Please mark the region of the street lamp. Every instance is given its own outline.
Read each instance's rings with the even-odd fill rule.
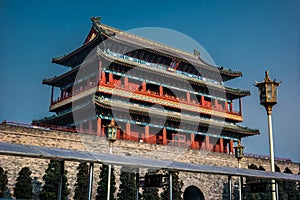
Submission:
[[[269,138],[270,154],[270,158],[271,172],[275,172],[274,154],[273,147],[272,123],[271,114],[272,116],[272,108],[277,102],[277,94],[278,96],[277,88],[280,84],[282,82],[276,82],[276,78],[273,82],[270,78],[267,70],[265,73],[265,78],[263,82],[257,82],[256,81],[255,86],[259,88],[260,96],[260,104],[264,106],[267,112],[268,120]],[[276,200],[276,189],[275,180],[272,180],[272,200]]]
[[[117,139],[117,129],[121,128],[115,124],[115,121],[112,117],[110,124],[104,127],[107,127],[107,138],[110,143],[112,143],[116,141]]]
[[[238,141],[238,145],[234,147],[235,151],[235,157],[237,158],[238,162],[238,168],[241,168],[241,164],[240,162],[241,160],[244,156],[244,149],[245,147],[241,145],[241,143],[239,139]],[[242,178],[240,175],[239,180],[239,200],[242,200]]]
[[[114,143],[117,139],[117,131],[120,127],[115,124],[115,121],[112,117],[110,124],[103,127],[107,127],[107,138],[109,142],[109,147],[110,149],[109,154],[112,154],[113,141]],[[109,164],[108,175],[108,183],[107,196],[107,200],[110,200],[110,192],[111,176],[111,164]]]
[[[240,161],[244,156],[244,149],[245,147],[241,145],[241,141],[239,139],[238,141],[238,145],[234,147],[235,151],[235,156],[238,160],[239,163]]]

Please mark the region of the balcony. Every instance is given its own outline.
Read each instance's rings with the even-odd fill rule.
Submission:
[[[216,100],[215,99],[213,104],[212,101],[207,101],[203,99],[202,100],[202,104],[200,101],[200,103],[194,100],[189,101],[185,98],[179,97],[174,96],[169,94],[153,91],[149,89],[143,90],[143,89],[139,84],[127,83],[127,86],[125,86],[118,80],[114,80],[109,82],[105,82],[101,81],[98,86],[104,86],[112,88],[120,89],[120,90],[132,92],[136,94],[146,95],[147,96],[164,100],[175,103],[180,103],[184,104],[188,106],[195,106],[200,108],[207,109],[214,111],[217,111],[229,114],[237,115],[238,116],[242,116],[241,111],[235,111],[232,109],[232,105],[228,106],[227,102],[224,102],[225,105],[223,105]]]

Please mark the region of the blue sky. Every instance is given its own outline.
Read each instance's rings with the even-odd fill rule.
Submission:
[[[191,2],[163,1],[97,1],[84,1],[80,3],[72,1],[30,1],[0,0],[0,89],[1,93],[0,104],[0,120],[5,119],[26,122],[49,115],[48,110],[50,94],[50,87],[41,84],[42,79],[63,73],[67,69],[51,63],[51,58],[65,54],[79,47],[86,37],[91,26],[90,16],[101,16],[104,23],[123,30],[144,27],[159,27],[172,29],[187,35],[195,40],[203,46],[214,60],[216,64],[243,72],[243,77],[231,81],[226,85],[250,90],[252,95],[243,99],[244,126],[260,129],[261,135],[244,139],[243,143],[248,153],[268,154],[267,116],[263,107],[259,105],[257,88],[253,86],[255,80],[262,81],[264,77],[264,70],[269,69],[271,78],[284,81],[279,89],[279,102],[273,109],[273,120],[275,156],[290,158],[296,161],[300,162],[299,144],[300,138],[299,118],[300,106],[298,102],[300,98],[299,82],[300,78],[300,1],[295,0],[281,1],[200,1]]]

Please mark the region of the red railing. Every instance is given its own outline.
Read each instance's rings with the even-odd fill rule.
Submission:
[[[80,88],[75,86],[76,89],[73,89],[72,92],[68,93],[67,95],[58,97],[57,99],[52,101],[51,104],[52,105],[67,99],[70,98],[75,95],[87,90],[92,88],[98,85],[98,83],[94,82],[92,82],[92,84],[84,86],[85,87],[80,87]]]
[[[93,82],[89,85],[87,85],[83,87],[77,88],[77,86],[75,91],[73,88],[72,92],[67,94],[67,95],[60,97],[57,99],[52,101],[51,104],[52,105],[72,97],[72,96],[87,90],[94,87],[98,85],[98,86],[102,85],[110,87],[117,87],[117,88],[122,90],[133,91],[141,94],[155,97],[171,101],[177,102],[181,102],[185,104],[194,106],[198,106],[202,108],[206,108],[219,111],[224,111],[229,114],[232,114],[241,116],[241,112],[233,111],[226,110],[221,104],[216,104],[214,107],[211,101],[205,101],[201,104],[196,104],[198,103],[194,100],[187,102],[187,100],[183,98],[179,98],[171,95],[166,94],[160,95],[159,92],[155,92],[150,90],[144,91],[143,92],[142,87],[139,91],[139,86],[138,84],[128,83],[128,87],[125,87],[120,84],[121,82],[117,80],[113,80],[113,83],[100,81],[99,83]]]
[[[213,106],[211,102],[205,103],[201,105],[202,104],[197,104],[196,101],[187,102],[187,100],[183,98],[179,98],[174,96],[165,94],[161,95],[160,96],[159,92],[155,92],[150,90],[144,91],[141,89],[139,90],[135,88],[139,88],[137,87],[123,87],[120,85],[114,84],[109,82],[105,83],[104,82],[100,82],[99,86],[103,85],[104,86],[111,87],[115,87],[118,89],[124,90],[127,91],[132,91],[139,94],[150,96],[158,98],[175,102],[180,102],[188,105],[197,106],[204,108],[220,111],[224,111],[229,114],[232,114],[241,116],[241,113],[236,111],[230,111],[228,110],[226,111],[221,104],[216,105],[218,106]]]

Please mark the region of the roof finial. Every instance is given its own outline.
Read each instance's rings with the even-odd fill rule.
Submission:
[[[269,70],[265,71],[265,76],[268,77],[269,77],[269,72],[267,71]]]
[[[265,77],[264,81],[271,81],[271,79],[270,79],[268,70],[266,70],[265,73]]]
[[[97,23],[100,24],[101,22],[101,17],[99,16],[95,17],[91,17],[91,19],[93,23]]]
[[[194,57],[195,55],[199,60],[200,58],[200,53],[197,49],[193,49],[194,53]]]

